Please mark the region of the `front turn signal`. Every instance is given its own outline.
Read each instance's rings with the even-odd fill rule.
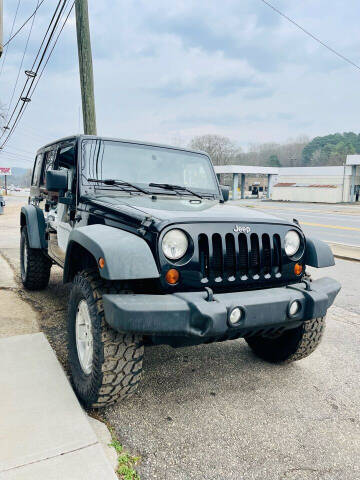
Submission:
[[[179,280],[180,276],[179,272],[175,269],[171,269],[166,273],[165,278],[168,284],[173,285],[177,284]]]
[[[100,257],[98,262],[100,269],[103,269],[105,266],[105,262],[104,258]]]
[[[303,270],[303,266],[301,264],[297,263],[296,263],[294,267],[294,272],[297,276],[301,275],[301,274]]]

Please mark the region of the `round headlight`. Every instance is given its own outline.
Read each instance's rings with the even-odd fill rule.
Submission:
[[[183,231],[177,229],[173,229],[166,233],[163,238],[162,243],[162,249],[164,254],[168,259],[173,260],[177,260],[181,258],[186,254],[188,247],[188,241],[187,237]]]
[[[286,254],[290,257],[294,256],[298,251],[300,247],[301,241],[300,235],[295,231],[293,230],[289,230],[285,236],[285,250]]]

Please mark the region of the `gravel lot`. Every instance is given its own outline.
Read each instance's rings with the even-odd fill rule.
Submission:
[[[324,479],[358,480],[360,476],[360,377],[360,334],[360,263],[339,260],[334,268],[313,272],[316,277],[327,275],[335,276],[343,283],[343,288],[328,316],[328,326],[322,344],[313,355],[297,363],[286,366],[271,366],[255,358],[242,340],[175,350],[165,346],[148,348],[146,352],[142,385],[135,397],[101,412],[102,416],[115,430],[122,443],[133,453],[142,456],[138,470],[142,479],[181,480],[223,480],[278,479],[291,480]],[[66,370],[65,331],[65,318],[69,288],[61,285],[61,270],[54,267],[49,288],[43,292],[30,294],[19,289],[19,295],[27,299],[39,312],[41,326]],[[8,201],[7,214],[0,217],[0,251],[16,270],[18,266],[18,201]]]

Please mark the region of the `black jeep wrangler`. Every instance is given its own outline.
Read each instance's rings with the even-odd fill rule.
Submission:
[[[325,242],[305,237],[299,225],[248,209],[227,205],[228,190],[219,184],[209,157],[204,153],[152,144],[88,136],[63,138],[38,150],[33,171],[29,203],[21,212],[21,275],[24,286],[31,291],[47,288],[52,264],[63,266],[63,282],[73,282],[68,307],[68,349],[73,382],[77,395],[86,406],[102,407],[133,393],[137,387],[141,375],[144,345],[168,344],[174,347],[188,346],[243,337],[257,355],[270,362],[289,362],[308,356],[319,344],[325,325],[325,315],[341,287],[336,280],[325,278],[312,282],[306,272],[307,265],[319,268],[334,265],[333,255]]]

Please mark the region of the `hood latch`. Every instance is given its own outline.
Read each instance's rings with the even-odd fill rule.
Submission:
[[[142,220],[141,225],[138,229],[137,231],[143,236],[145,236],[146,232],[153,222],[153,218],[151,216],[147,216],[149,217],[146,217]]]

